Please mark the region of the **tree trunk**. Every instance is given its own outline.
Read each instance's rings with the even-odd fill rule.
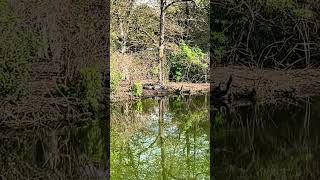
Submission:
[[[165,63],[164,46],[164,32],[165,14],[165,6],[166,2],[165,0],[161,0],[160,9],[160,31],[159,48],[159,82],[162,86],[164,84],[165,76]]]
[[[186,15],[185,22],[185,31],[183,37],[184,40],[187,40],[189,33],[189,25],[190,13],[188,1],[186,1],[185,4],[185,17]]]
[[[121,37],[121,52],[123,55],[126,51],[126,38],[127,40],[126,36],[126,33],[125,33],[123,20],[119,20],[120,35]]]

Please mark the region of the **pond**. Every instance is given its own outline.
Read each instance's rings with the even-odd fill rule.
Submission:
[[[294,104],[285,104],[271,105],[251,104],[246,101],[242,103],[234,102],[227,108],[218,107],[212,119],[212,127],[210,131],[209,104],[209,96],[192,96],[190,97],[168,97],[160,99],[148,99],[131,102],[126,102],[113,104],[112,109],[111,134],[111,179],[210,179],[210,170],[213,179],[317,179],[320,175],[319,165],[320,161],[320,145],[319,141],[320,133],[318,129],[320,125],[320,98],[305,98]],[[212,149],[210,154],[210,132]],[[210,156],[212,161],[212,166],[210,167]]]
[[[213,121],[212,136],[212,143],[213,149],[212,153],[213,165],[213,176],[217,179],[317,179],[320,175],[320,140],[320,133],[319,129],[320,125],[320,98],[307,98],[301,100],[296,104],[270,105],[261,105],[235,106],[231,107],[228,114],[225,110],[218,110]]]
[[[211,128],[210,130],[209,105],[209,96],[186,96],[184,97],[169,97],[114,103],[111,110],[110,153],[110,166],[111,179],[117,180],[136,179],[210,179],[210,172],[213,179],[318,179],[320,175],[320,98],[312,97],[303,99],[294,104],[265,105],[233,102],[228,108],[218,107],[211,119]],[[0,179],[107,179],[107,162],[107,129],[105,121],[89,120],[81,123],[62,122],[56,127],[31,126],[23,129],[0,129]],[[210,157],[213,163],[210,168]]]
[[[117,180],[122,179],[200,179],[210,179],[210,157],[209,144],[210,140],[209,136],[210,132],[209,109],[209,96],[192,96],[190,97],[167,97],[159,99],[148,99],[131,102],[117,103],[112,105],[111,122],[111,160],[110,167],[111,179]]]

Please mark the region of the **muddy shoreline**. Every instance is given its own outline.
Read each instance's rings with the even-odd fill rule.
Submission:
[[[213,80],[211,89],[219,85],[223,88],[229,77],[232,75],[233,79],[229,93],[238,95],[245,94],[253,90],[256,91],[256,99],[261,102],[269,102],[276,103],[282,101],[286,101],[290,99],[300,98],[310,96],[320,96],[320,69],[308,69],[286,70],[261,69],[257,69],[241,66],[229,66],[225,67],[216,67],[211,70],[211,76]],[[171,82],[167,85],[169,94],[174,94],[174,91],[183,87],[183,90],[190,91],[190,95],[196,95],[205,94],[210,91],[210,83],[186,83],[188,82],[179,83]],[[139,99],[132,96],[131,92],[129,90],[129,82],[122,82],[117,92],[111,95],[111,102],[114,102]],[[161,93],[144,90],[143,94],[141,98],[144,98],[157,96],[161,96]],[[149,83],[154,83],[154,80],[142,80],[142,84]]]

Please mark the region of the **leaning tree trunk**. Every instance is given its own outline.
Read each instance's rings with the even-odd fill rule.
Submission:
[[[166,1],[165,0],[161,0],[160,9],[160,30],[159,47],[159,83],[163,85],[164,84],[165,76],[165,68],[164,70],[165,64],[164,46],[164,32],[165,14],[165,5]]]

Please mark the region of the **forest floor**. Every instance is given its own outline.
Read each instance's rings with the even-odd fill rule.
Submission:
[[[229,77],[232,75],[233,79],[230,91],[233,94],[244,94],[255,89],[257,98],[262,101],[275,102],[282,100],[287,100],[288,98],[292,98],[310,96],[320,96],[320,69],[307,69],[285,70],[263,69],[258,69],[241,66],[227,66],[225,67],[216,67],[211,70],[211,75],[213,78],[213,87],[218,86],[220,82],[223,89]],[[190,91],[190,95],[197,94],[204,94],[210,91],[210,83],[199,83],[177,82],[169,82],[167,86],[169,93],[181,88],[182,85],[184,91]],[[122,82],[117,92],[111,95],[111,101],[116,102],[116,101],[131,100],[134,98],[129,90],[130,84],[129,82]],[[143,98],[157,95],[155,93],[144,89],[142,97]],[[157,82],[154,80],[146,79],[140,81],[144,84]]]

